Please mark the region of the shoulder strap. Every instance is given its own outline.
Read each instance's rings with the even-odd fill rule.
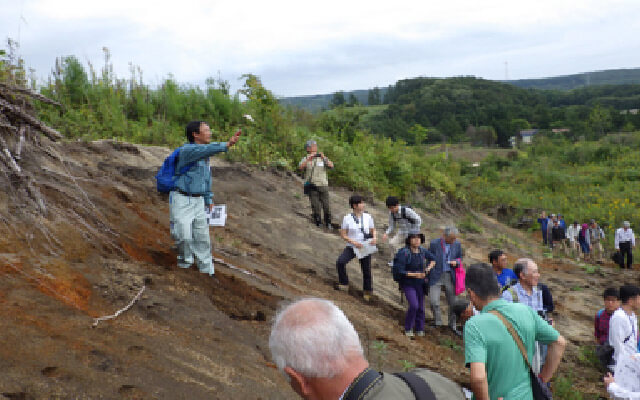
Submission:
[[[520,301],[519,300],[516,290],[512,287],[514,286],[511,286],[506,289],[512,296],[512,302],[516,303]]]
[[[505,326],[511,335],[519,349],[529,370],[532,370],[530,362],[529,362],[527,353],[523,343],[520,337],[517,333],[512,325],[498,310],[492,310],[488,312],[497,316]]]
[[[597,318],[600,318],[602,315],[605,309],[604,308],[600,309],[597,313]]]
[[[398,373],[394,373],[394,375],[402,379],[409,387],[413,393],[416,400],[436,400],[436,397],[434,393],[427,382],[422,378],[412,372],[400,372]]]
[[[342,398],[344,400],[361,400],[378,381],[382,379],[382,375],[378,372],[370,368],[366,368],[351,384],[347,390],[344,394]]]
[[[305,182],[309,182],[310,183],[312,179],[314,170],[315,168],[316,160],[315,156],[311,161],[312,166],[311,169],[308,180]]]

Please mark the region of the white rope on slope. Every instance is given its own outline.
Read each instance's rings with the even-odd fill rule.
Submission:
[[[236,270],[247,275],[253,276],[255,277],[257,276],[253,273],[249,271],[242,268],[236,266],[227,262],[222,259],[214,257],[212,257],[212,258],[216,264],[217,263],[227,266],[231,269]]]
[[[119,310],[115,313],[112,315],[95,318],[92,327],[96,328],[99,322],[115,318],[132,307],[134,303],[138,301],[146,287],[144,284],[143,286],[137,294],[127,306]]]

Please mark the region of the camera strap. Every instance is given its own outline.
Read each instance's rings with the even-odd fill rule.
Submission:
[[[362,214],[361,219],[359,222],[355,214],[356,213],[353,213],[351,214],[356,224],[360,226],[360,229],[366,239],[366,235],[364,228],[364,213]]]

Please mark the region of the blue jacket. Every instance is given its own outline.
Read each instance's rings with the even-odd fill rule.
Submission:
[[[409,272],[423,272],[430,262],[435,260],[434,256],[426,249],[422,247],[419,247],[421,260],[423,261],[420,268],[416,268],[410,264],[410,257],[412,254],[409,247],[402,247],[396,254],[393,261],[394,267],[399,274],[404,275],[403,279],[399,282],[402,285],[411,285],[422,284],[424,280],[418,278],[408,277],[405,275]]]
[[[429,285],[432,286],[438,281],[443,273],[444,263],[444,251],[443,247],[444,243],[444,238],[439,238],[431,241],[430,243],[429,250],[434,257],[436,262],[435,267],[429,272]],[[456,240],[450,246],[450,250],[449,261],[459,260],[459,265],[462,262],[463,254],[460,241]],[[454,268],[451,268],[451,272],[453,284],[455,288],[455,273]]]
[[[189,163],[196,162],[185,174],[179,176],[176,181],[176,188],[181,191],[191,194],[198,194],[203,195],[206,206],[212,203],[213,194],[211,191],[211,172],[209,164],[209,157],[218,153],[228,151],[226,143],[213,142],[208,144],[202,144],[188,143],[183,145],[180,149],[176,171],[178,171],[184,166]]]
[[[537,222],[540,223],[541,230],[542,230],[545,235],[546,233],[550,219],[548,218],[539,218],[538,217]]]

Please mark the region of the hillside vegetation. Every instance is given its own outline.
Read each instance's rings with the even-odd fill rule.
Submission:
[[[65,111],[46,105],[38,104],[40,116],[68,138],[88,139],[115,138],[135,143],[176,146],[184,142],[183,127],[191,119],[204,119],[214,128],[216,140],[226,140],[231,130],[241,127],[246,133],[229,159],[294,171],[303,153],[303,142],[311,137],[319,141],[320,148],[340,166],[330,173],[331,182],[381,198],[389,194],[398,195],[418,206],[435,211],[452,202],[489,210],[505,204],[514,209],[513,221],[527,210],[543,208],[566,214],[567,220],[595,218],[612,228],[625,219],[640,223],[640,216],[635,210],[640,156],[638,134],[608,134],[622,124],[628,128],[640,126],[640,115],[621,114],[615,108],[589,103],[606,97],[612,105],[622,101],[629,108],[640,91],[640,86],[594,87],[562,94],[521,89],[514,86],[471,78],[458,78],[446,80],[422,79],[400,81],[387,95],[394,104],[373,106],[339,105],[316,116],[297,109],[283,108],[273,94],[253,75],[244,76],[245,83],[240,93],[230,94],[228,82],[209,79],[205,88],[179,84],[169,77],[157,89],[145,84],[140,69],[132,67],[130,79],[122,79],[113,74],[109,53],[105,50],[105,64],[98,72],[90,64],[88,70],[74,57],[59,58],[47,85],[40,91],[65,105]],[[471,166],[470,160],[479,161],[482,157],[445,157],[441,145],[420,145],[440,133],[438,128],[423,128],[435,124],[439,126],[462,126],[456,118],[472,118],[477,125],[488,124],[474,133],[476,137],[492,132],[492,125],[508,127],[561,124],[549,122],[562,118],[586,134],[580,136],[597,140],[575,141],[576,132],[556,134],[543,130],[532,146],[490,158],[478,167]],[[4,79],[23,85],[28,85],[20,60],[10,52],[0,57]],[[248,126],[243,125],[243,114],[252,114],[257,122]],[[383,126],[388,126],[383,135],[370,134]],[[465,138],[466,132],[453,137]],[[411,127],[406,121],[416,121]]]

